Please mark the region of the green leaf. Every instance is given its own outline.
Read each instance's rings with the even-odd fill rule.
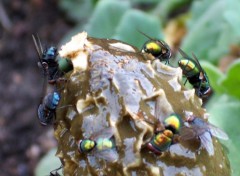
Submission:
[[[227,133],[229,137],[228,141],[220,141],[227,147],[228,151],[228,155],[232,169],[233,169],[233,176],[239,176],[240,174],[239,166],[240,160],[239,154],[240,140],[240,130],[239,126],[240,122],[240,101],[238,100],[233,99],[233,98],[226,95],[221,95],[223,96],[217,97],[215,96],[208,105],[207,108],[211,116],[210,118],[210,122],[217,126],[221,128]]]
[[[143,0],[130,0],[132,4],[133,3],[144,3],[148,4],[157,3],[162,0],[147,0],[149,1]]]
[[[187,52],[193,51],[199,56],[200,60],[203,59],[211,61],[213,63],[217,63],[221,57],[229,52],[229,46],[238,42],[239,37],[239,33],[240,24],[238,16],[239,11],[240,7],[240,2],[237,0],[231,0],[211,1],[211,4],[206,3],[206,0],[201,1],[195,1],[194,4],[197,3],[201,7],[201,3],[207,10],[202,10],[202,8],[191,8],[191,13],[193,17],[190,20],[188,28],[188,33],[184,39],[181,48]],[[195,5],[192,7],[196,7]]]
[[[219,81],[221,81],[220,83],[221,85],[229,95],[233,96],[239,99],[240,99],[240,93],[239,89],[240,81],[240,73],[239,75],[240,67],[240,60],[237,60],[233,63],[232,63],[227,72],[227,74],[224,78]]]
[[[193,1],[191,0],[172,0],[168,1],[164,0],[161,0],[153,11],[154,14],[160,17],[161,20],[165,23],[167,21],[170,14],[171,13],[175,14],[174,13],[174,10],[179,11],[179,9],[185,6],[185,7],[191,3]]]
[[[91,37],[107,38],[111,37],[115,32],[115,28],[117,27],[119,22],[124,14],[130,7],[130,3],[127,1],[120,1],[106,0],[102,0],[98,2],[93,14],[91,17],[89,22],[84,28],[88,33]]]
[[[210,84],[215,93],[222,93],[224,92],[224,88],[220,85],[219,81],[224,77],[224,74],[216,67],[210,63],[205,61],[201,61],[201,65],[206,73],[209,79]]]
[[[75,35],[83,31],[84,31],[82,24],[80,22],[80,24],[76,26],[62,37],[61,41],[60,41],[58,46],[59,48],[63,45],[70,41],[71,38]]]
[[[94,4],[93,0],[60,0],[59,3],[59,7],[66,12],[67,16],[74,21],[78,21],[78,22],[88,18],[92,12],[93,10]]]
[[[140,31],[146,34],[152,38],[156,38],[160,39],[163,38],[160,21],[159,20],[156,16],[153,16],[138,10],[130,10],[126,13],[125,13],[120,22],[116,30],[116,34],[113,37],[113,38],[121,40],[137,47],[141,48],[143,45],[148,39],[148,38],[139,32],[137,31]]]
[[[194,25],[194,23],[202,17],[202,13],[203,15],[213,3],[213,1],[210,1],[204,0],[202,1],[195,1],[192,5],[190,11],[191,9],[191,19],[188,23],[188,24],[190,27]]]
[[[51,150],[41,159],[41,160],[38,164],[36,169],[35,171],[35,175],[37,176],[41,176],[50,175],[50,172],[58,168],[62,165],[59,158],[55,156],[57,150],[56,148]],[[58,172],[59,174],[62,173],[60,169]]]

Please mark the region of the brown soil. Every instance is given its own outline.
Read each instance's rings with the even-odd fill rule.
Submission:
[[[36,112],[40,99],[43,80],[42,73],[37,64],[37,56],[32,39],[31,35],[37,33],[40,37],[44,46],[56,45],[72,26],[64,17],[64,15],[58,8],[57,0],[44,1],[38,0],[22,1],[16,0],[6,1],[2,0],[2,5],[11,23],[11,26],[4,22],[0,22],[0,98],[0,169],[0,176],[21,176],[34,175],[34,170],[40,158],[50,149],[56,145],[51,126],[47,127],[43,127],[39,124]],[[0,17],[4,19],[4,15],[0,12]]]

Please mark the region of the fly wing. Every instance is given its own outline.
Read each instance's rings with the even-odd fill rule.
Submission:
[[[180,140],[185,141],[191,140],[192,139],[196,139],[198,137],[197,133],[193,128],[184,126],[184,127],[181,128],[180,133]]]
[[[43,52],[42,45],[41,45],[39,37],[38,38],[38,43],[34,35],[32,35],[33,40],[35,47],[36,50],[38,54],[38,58],[41,65],[42,64],[42,60],[41,60]]]
[[[166,48],[169,49],[169,46],[168,45],[165,41],[161,40],[157,40],[160,44],[162,48]]]
[[[201,135],[199,137],[201,141],[201,146],[205,148],[210,156],[214,155],[214,149],[212,141],[212,137],[210,133],[208,132],[206,132]]]
[[[105,160],[108,162],[113,162],[117,160],[118,160],[118,154],[116,148],[111,148],[113,149],[110,149],[99,151],[95,149],[94,148],[93,154],[94,156]]]
[[[113,127],[109,127],[107,128],[106,128],[102,130],[101,130],[93,135],[91,138],[92,140],[96,140],[100,138],[108,138],[108,139],[112,137],[113,136],[115,131]]]
[[[194,59],[201,71],[205,73],[202,67],[201,68],[201,63],[200,65],[199,61],[194,53],[192,53]]]
[[[43,48],[41,44],[40,38],[39,37],[37,33],[37,35],[38,41],[41,53],[43,53]]]
[[[190,123],[191,124],[187,123],[188,124],[187,126],[183,126],[180,130],[180,135],[181,139],[186,140],[190,140],[198,137],[199,136],[203,135],[204,133],[209,131],[209,127],[206,125],[202,125]]]
[[[208,124],[211,134],[216,137],[224,140],[228,140],[229,138],[227,134],[221,129],[217,127],[212,124]]]
[[[37,41],[34,35],[32,35],[33,40],[35,47],[36,50],[38,54],[38,57],[39,63],[43,69],[45,68],[44,67],[42,63],[42,58],[43,50],[40,39],[39,38],[37,34]],[[43,85],[41,98],[40,103],[42,102],[45,95],[47,91],[47,76],[44,70],[44,79]]]
[[[178,50],[182,56],[183,58],[187,59],[192,60],[191,57],[188,56],[184,51],[179,48]]]

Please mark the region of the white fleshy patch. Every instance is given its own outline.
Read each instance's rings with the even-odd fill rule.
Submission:
[[[123,50],[124,51],[135,52],[135,49],[131,46],[123,43],[117,42],[118,43],[113,43],[109,44],[110,46],[111,48],[111,46],[115,49]]]
[[[178,81],[178,77],[174,77],[174,78],[168,81],[168,82],[174,90],[176,92],[181,90],[181,86]]]
[[[74,67],[74,71],[83,71],[87,69],[88,65],[88,60],[87,62],[88,56],[88,51],[84,48],[91,48],[91,44],[87,39],[87,34],[86,32],[82,32],[72,37],[71,41],[62,46],[60,51],[59,52],[60,56],[62,57],[71,59]]]
[[[191,89],[189,90],[183,91],[184,95],[187,100],[194,99],[195,91],[195,89]]]

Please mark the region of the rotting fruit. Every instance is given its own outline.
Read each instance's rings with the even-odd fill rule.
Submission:
[[[213,137],[214,155],[212,156],[203,148],[199,150],[199,141],[191,141],[193,144],[183,144],[177,143],[171,146],[159,156],[154,154],[145,146],[151,140],[154,135],[156,119],[154,109],[157,98],[160,104],[159,111],[160,116],[168,117],[170,114],[175,113],[182,117],[183,121],[186,121],[186,112],[191,112],[195,116],[207,121],[207,114],[205,109],[201,108],[202,102],[194,93],[194,89],[188,90],[181,84],[182,72],[181,68],[173,68],[160,62],[159,60],[152,61],[148,59],[148,55],[140,52],[134,47],[117,40],[103,39],[99,39],[88,37],[87,33],[83,32],[73,37],[70,42],[63,46],[59,52],[61,57],[71,59],[74,68],[72,72],[65,75],[67,81],[60,93],[61,95],[59,106],[68,106],[56,112],[56,118],[55,135],[58,141],[58,148],[57,155],[61,160],[63,165],[64,175],[114,175],[118,176],[127,175],[156,175],[167,176],[171,175],[186,176],[226,176],[231,174],[228,158],[226,156],[221,145],[217,139]],[[93,136],[103,131],[108,128],[114,129],[114,134],[112,135],[118,156],[118,160],[106,160],[101,157],[97,157],[93,151],[80,153],[78,149],[79,141],[87,139],[95,140]],[[105,155],[109,155],[106,151]]]

